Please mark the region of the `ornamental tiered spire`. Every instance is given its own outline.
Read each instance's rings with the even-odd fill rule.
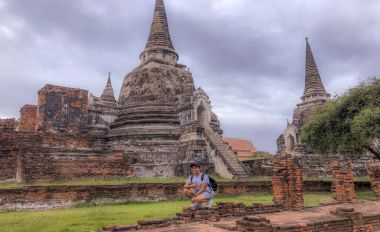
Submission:
[[[116,102],[112,85],[111,80],[111,74],[110,72],[108,78],[107,83],[100,98],[105,101],[114,102]]]
[[[326,92],[320,77],[319,73],[313,54],[307,37],[306,40],[306,55],[305,76],[305,87],[304,94],[302,98],[304,100],[307,98],[318,96],[329,97],[331,95]]]
[[[170,36],[167,17],[164,2],[164,0],[156,0],[156,2],[153,19],[149,36],[148,40],[146,44],[145,50],[141,53],[140,58],[142,62],[146,61],[151,58],[163,61],[168,63],[175,64],[178,59],[178,55],[175,50]]]

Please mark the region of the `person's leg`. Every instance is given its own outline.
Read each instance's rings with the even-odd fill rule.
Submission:
[[[214,197],[214,193],[209,193],[207,197],[206,195],[206,197],[208,200],[205,205],[207,208],[211,208],[212,206],[213,200],[212,200]]]
[[[190,199],[193,198],[193,197],[195,193],[194,188],[190,188],[192,189],[184,189],[184,191],[183,192],[186,197]]]
[[[205,195],[206,194],[202,194],[196,197],[192,200],[193,203],[197,203],[201,204],[207,202],[208,200]]]

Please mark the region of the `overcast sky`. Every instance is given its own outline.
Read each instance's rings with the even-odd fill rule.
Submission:
[[[214,111],[218,114],[226,136],[251,139],[259,150],[275,151],[275,141],[285,128],[287,119],[291,119],[293,111],[303,92],[304,84],[305,37],[308,36],[325,88],[333,95],[343,93],[346,89],[371,76],[380,76],[380,0],[291,0],[165,0],[173,43],[180,56],[180,63],[187,65],[192,72],[197,87],[201,86],[210,96]],[[155,0],[0,0],[0,118],[19,117],[19,109],[25,104],[37,104],[37,91],[47,83],[85,89],[96,95],[100,95],[106,82],[107,73],[112,72],[114,88],[118,97],[123,77],[139,64],[139,54],[143,50],[149,32]]]

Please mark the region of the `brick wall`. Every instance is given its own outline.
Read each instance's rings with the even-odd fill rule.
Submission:
[[[28,136],[24,136],[19,149],[21,170],[21,178],[23,182],[50,181],[54,181],[67,179],[84,178],[105,178],[126,176],[130,176],[133,172],[128,162],[121,151],[102,149],[96,148],[96,141],[92,140],[85,136],[80,136],[63,134],[45,133],[35,133]]]
[[[250,175],[253,176],[272,176],[273,174],[273,163],[272,158],[267,158],[267,159],[247,160],[242,161],[242,162],[249,171],[250,169]]]
[[[16,126],[16,122],[15,119],[0,119],[0,130],[14,130]]]
[[[22,107],[20,111],[20,118],[19,131],[27,132],[31,132],[36,131],[36,122],[37,110],[37,106],[35,105],[26,105]]]
[[[13,180],[14,181],[16,177],[17,161],[17,155],[18,157],[17,148],[17,132],[12,129],[2,129],[0,127],[0,182]],[[4,124],[9,128],[9,124]],[[0,122],[1,124],[1,119]]]
[[[38,92],[38,106],[36,122],[38,130],[49,132],[61,132],[63,131],[71,133],[77,133],[84,129],[88,119],[88,111],[89,107],[88,102],[88,91],[84,90],[51,85],[47,85]]]
[[[134,173],[128,161],[124,156],[123,152],[115,150],[101,149],[97,146],[103,142],[84,136],[62,133],[45,133],[37,132],[31,133],[19,132],[12,130],[8,130],[0,132],[0,181],[15,180],[17,171],[20,182],[25,182],[48,181],[53,181],[77,178],[104,178],[129,176]]]
[[[95,203],[99,204],[108,203],[115,203],[129,201],[165,200],[177,198],[183,196],[180,190],[184,183],[174,183],[162,184],[158,183],[152,184],[142,184],[137,184],[92,186],[43,186],[27,187],[16,189],[0,189],[0,210],[13,209],[11,208],[24,209],[40,209],[52,207],[56,208],[73,206],[84,203]],[[241,194],[262,192],[271,193],[272,183],[268,181],[256,182],[250,181],[248,182],[221,182],[218,186],[218,196],[235,196]],[[322,182],[313,181],[311,182],[305,181],[305,188],[307,192],[309,187],[314,191],[329,191],[331,183],[327,186]],[[248,208],[248,211],[267,212],[270,208],[253,208]],[[369,183],[367,183],[366,191],[369,189]],[[316,189],[316,186],[320,186],[320,189]],[[22,202],[22,204],[16,204]]]

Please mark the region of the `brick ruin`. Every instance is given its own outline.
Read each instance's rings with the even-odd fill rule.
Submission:
[[[101,97],[96,97],[85,90],[52,85],[48,84],[38,91],[38,105],[26,105],[20,109],[20,124],[17,130],[9,121],[0,120],[0,181],[16,180],[25,182],[42,181],[51,181],[74,178],[109,177],[131,176],[140,177],[162,177],[187,176],[189,172],[189,164],[196,161],[202,164],[203,168],[208,171],[213,171],[226,178],[244,178],[249,176],[244,166],[222,140],[222,131],[216,114],[212,112],[211,100],[201,88],[195,88],[193,77],[186,66],[178,63],[179,56],[175,50],[170,37],[165,8],[163,0],[156,0],[153,20],[147,44],[140,56],[141,64],[125,77],[119,98],[115,98],[110,75]]]
[[[370,177],[370,181],[371,183],[372,189],[376,197],[376,198],[380,199],[380,162],[375,162],[377,163],[374,163],[369,167],[368,172]]]
[[[379,202],[371,202],[348,206],[342,205],[316,207],[312,209],[294,212],[284,211],[280,208],[271,205],[267,206],[258,204],[247,206],[239,202],[231,203],[219,203],[215,206],[211,208],[201,208],[197,209],[189,208],[184,208],[183,212],[172,218],[147,220],[139,220],[136,224],[111,227],[103,227],[103,232],[122,231],[154,231],[158,232],[171,231],[175,232],[184,231],[235,231],[246,232],[250,231],[259,232],[304,232],[308,231],[317,232],[374,232],[380,230],[380,219]]]
[[[280,205],[283,209],[290,210],[300,210],[304,208],[303,189],[302,165],[301,158],[287,154],[274,158],[274,173],[272,178],[273,192],[273,200],[276,205]]]
[[[340,159],[341,160],[333,160],[330,165],[331,172],[333,177],[335,180],[332,185],[331,187],[331,191],[333,194],[333,198],[339,202],[356,202],[355,184],[354,183],[353,173],[349,161]]]
[[[217,222],[223,219],[229,218],[242,217],[248,215],[253,215],[269,213],[280,212],[282,211],[281,207],[270,205],[254,204],[250,206],[247,206],[240,202],[233,202],[229,203],[219,203],[215,206],[211,208],[201,208],[197,209],[184,207],[182,213],[178,213],[176,217],[172,218],[152,220],[140,220],[137,224],[131,225],[122,226],[114,227],[104,227],[102,232],[121,231],[126,231],[141,230],[168,227],[172,225],[188,223],[201,222],[207,221],[212,222]],[[236,226],[229,229],[235,230]]]
[[[37,109],[38,109],[37,105],[24,105],[20,110],[20,123],[18,129],[19,131],[26,132],[32,132],[36,131],[36,125]]]
[[[301,232],[305,231],[322,232],[342,232],[346,231],[359,232],[359,231],[368,232],[378,231],[380,228],[380,214],[378,213],[369,214],[361,212],[357,212],[354,208],[346,207],[338,207],[325,216],[318,217],[303,223],[296,223],[296,222],[278,225],[271,223],[270,217],[256,216],[249,216],[237,221],[237,231],[273,232]]]

